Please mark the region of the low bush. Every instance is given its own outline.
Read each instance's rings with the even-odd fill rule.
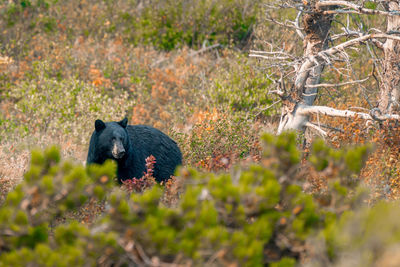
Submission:
[[[274,97],[268,93],[271,86],[272,81],[268,79],[266,74],[260,63],[254,60],[249,59],[248,56],[240,53],[228,53],[231,54],[219,63],[219,67],[214,75],[215,77],[208,88],[208,92],[214,105],[219,106],[224,106],[236,112],[246,112],[252,117],[260,115],[266,116],[271,115],[276,113],[276,108],[272,105]]]
[[[368,148],[348,149],[336,152],[319,142],[311,153],[317,153],[319,160],[312,160],[308,167],[315,175],[333,171],[338,175],[331,178],[324,196],[304,193],[304,187],[311,178],[300,167],[302,155],[297,149],[295,134],[285,134],[280,136],[264,135],[261,140],[265,151],[259,164],[234,168],[231,173],[202,173],[192,169],[181,169],[179,176],[172,181],[181,185],[178,191],[166,190],[157,185],[139,193],[114,188],[115,164],[108,162],[102,166],[94,165],[86,167],[61,161],[58,149],[50,148],[43,153],[33,150],[30,170],[26,172],[24,181],[9,193],[0,210],[0,265],[82,265],[92,264],[105,266],[131,264],[157,265],[166,263],[216,266],[230,264],[248,266],[259,266],[267,264],[274,266],[293,266],[297,263],[314,260],[307,245],[310,238],[319,234],[325,237],[328,250],[324,251],[327,259],[334,261],[341,249],[339,235],[335,235],[336,227],[343,225],[337,222],[352,218],[344,214],[343,206],[350,208],[362,204],[363,192],[355,183],[345,183],[359,172],[358,162],[362,163],[366,156]],[[105,202],[104,208],[94,219],[87,223],[77,220],[73,214],[83,207],[88,200]],[[172,197],[176,199],[173,205],[164,201]],[[173,192],[176,196],[164,196]]]
[[[182,132],[173,132],[172,136],[181,146],[185,161],[189,165],[203,168],[209,171],[223,169],[228,169],[239,160],[247,159],[258,160],[260,155],[261,149],[259,142],[260,127],[257,124],[253,125],[251,120],[236,116],[228,112],[219,111],[216,109],[210,111],[196,112],[193,116],[193,125],[188,133]]]
[[[14,103],[10,105],[6,113],[0,114],[0,134],[9,140],[14,138],[18,139],[25,136],[46,133],[47,136],[53,136],[68,135],[79,143],[87,144],[88,140],[88,133],[92,132],[94,128],[94,121],[99,118],[106,120],[118,120],[125,116],[127,110],[131,109],[133,102],[128,102],[128,95],[124,94],[114,97],[107,94],[95,86],[75,79],[67,79],[60,81],[54,78],[48,76],[50,66],[45,62],[38,62],[30,73],[30,77],[22,82],[13,85],[7,93],[7,97],[14,99]]]
[[[198,49],[207,44],[233,45],[239,47],[246,45],[250,37],[259,12],[262,1],[236,0],[213,1],[209,0],[195,1],[188,0],[168,1],[153,0],[145,1],[124,1],[118,0],[96,1],[71,1],[67,3],[60,1],[38,0],[19,0],[0,3],[0,27],[5,30],[0,38],[3,49],[7,50],[7,54],[13,57],[26,55],[31,39],[41,35],[56,36],[72,43],[81,36],[99,40],[120,36],[126,43],[150,45],[163,50],[169,50],[185,46],[190,46]]]

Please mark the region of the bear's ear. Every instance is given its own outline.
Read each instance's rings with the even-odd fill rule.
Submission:
[[[128,120],[125,116],[125,118],[119,122],[117,123],[124,128],[128,127],[127,126]]]
[[[96,120],[95,123],[95,129],[98,133],[99,132],[105,128],[106,127],[105,123],[101,120]]]

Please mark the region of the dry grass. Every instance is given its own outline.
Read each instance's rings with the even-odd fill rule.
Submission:
[[[23,178],[23,173],[27,170],[29,161],[29,150],[21,151],[16,151],[13,145],[7,144],[0,146],[0,204],[4,201],[6,194],[20,182]]]
[[[87,150],[86,146],[79,145],[70,140],[68,140],[66,136],[62,136],[59,138],[53,138],[51,139],[45,136],[31,136],[18,140],[18,142],[12,143],[8,142],[0,144],[0,204],[4,201],[7,193],[19,183],[22,181],[24,173],[28,170],[30,162],[30,151],[34,148],[39,148],[43,149],[52,144],[57,144],[60,148],[62,152],[62,157],[65,159],[71,159],[76,162],[80,162],[84,164],[86,160]]]

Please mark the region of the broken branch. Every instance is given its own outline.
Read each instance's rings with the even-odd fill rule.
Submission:
[[[400,12],[394,11],[386,11],[371,9],[365,8],[361,6],[355,4],[348,1],[321,1],[317,3],[316,4],[316,8],[321,10],[322,7],[333,6],[343,6],[351,9],[349,10],[326,10],[321,12],[324,14],[328,14],[347,13],[362,14],[377,15],[396,16],[400,15]]]
[[[351,84],[356,84],[364,82],[368,80],[370,78],[368,77],[366,78],[361,80],[345,82],[344,83],[330,84],[325,83],[312,85],[306,85],[304,86],[310,88],[327,87],[336,87],[343,86]]]

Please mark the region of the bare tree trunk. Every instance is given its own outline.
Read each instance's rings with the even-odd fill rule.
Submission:
[[[328,48],[328,37],[331,26],[332,16],[323,14],[321,10],[317,10],[314,5],[313,7],[309,6],[309,9],[303,17],[303,25],[306,35],[304,39],[304,60],[297,71],[293,90],[291,93],[290,101],[285,101],[284,108],[281,121],[278,128],[278,134],[283,131],[291,129],[300,130],[304,130],[309,119],[308,115],[297,114],[296,112],[299,107],[313,105],[318,92],[318,88],[311,85],[319,84],[321,74],[324,68],[324,60],[319,60],[318,53]]]
[[[390,114],[396,111],[399,111],[400,105],[399,106],[400,88],[400,41],[393,39],[387,39],[383,46],[384,51],[383,74],[383,79],[380,86],[380,93],[379,108],[382,113],[388,113]],[[400,37],[400,16],[389,16],[387,22],[387,33],[397,33]],[[387,11],[400,11],[400,1],[399,0],[395,1],[389,1],[386,5]]]
[[[278,134],[286,130],[297,130],[304,131],[308,126],[322,134],[327,134],[320,128],[325,126],[309,122],[311,114],[318,114],[330,116],[353,117],[379,121],[390,120],[400,120],[400,0],[368,1],[376,4],[373,8],[369,8],[366,1],[309,0],[305,1],[291,0],[276,0],[267,13],[267,19],[279,25],[295,31],[303,40],[303,57],[299,64],[298,57],[291,55],[282,48],[278,51],[251,51],[250,56],[269,60],[269,67],[274,68],[279,65],[279,72],[273,74],[273,78],[280,74],[281,80],[270,79],[278,84],[277,89],[269,92],[275,93],[281,98],[283,106],[281,120],[278,127]],[[319,83],[325,64],[332,65],[335,70],[342,73],[331,63],[341,61],[347,63],[347,70],[352,71],[350,56],[345,49],[358,46],[366,44],[371,56],[382,64],[378,66],[378,71],[380,83],[380,97],[378,105],[365,113],[348,110],[339,110],[322,106],[313,106],[318,93],[318,88],[325,87],[342,86],[348,84],[362,84],[371,76],[365,73],[366,78],[342,83]],[[357,17],[349,14],[386,16],[387,20],[387,32],[374,28],[365,31],[365,25],[358,21]],[[300,11],[294,21],[286,20],[282,22],[275,20],[272,11],[283,8],[292,8]],[[334,15],[339,17],[347,15],[347,24],[338,20],[341,29],[336,28],[331,34],[331,25]],[[384,51],[384,59],[377,59],[375,55],[370,48],[371,44]],[[284,79],[294,75],[291,68],[293,68],[295,77],[290,91],[286,91]],[[332,47],[328,47],[328,38],[331,43],[337,42]],[[360,89],[366,92],[365,88],[360,85]],[[302,16],[302,26],[298,23]],[[286,71],[289,66],[291,71]]]

